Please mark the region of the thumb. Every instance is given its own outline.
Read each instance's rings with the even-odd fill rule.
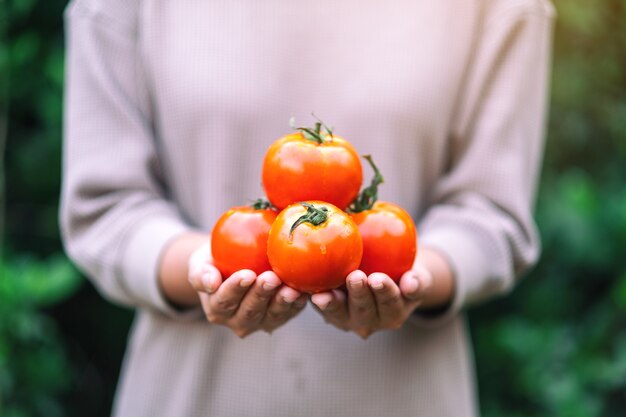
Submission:
[[[427,294],[429,288],[432,284],[433,277],[431,271],[419,264],[415,264],[411,270],[404,273],[399,282],[399,286],[403,296],[408,300],[421,301]]]
[[[190,271],[188,279],[191,285],[196,291],[209,293],[210,294],[216,291],[222,282],[222,276],[218,269],[210,263],[206,262],[205,263],[197,267]]]

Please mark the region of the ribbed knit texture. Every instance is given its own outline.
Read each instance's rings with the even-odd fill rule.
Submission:
[[[327,0],[304,2],[289,0],[192,0],[188,1],[84,0],[71,2],[66,14],[68,49],[66,91],[64,176],[61,220],[68,252],[108,300],[138,309],[115,406],[115,417],[196,416],[385,416],[460,417],[476,415],[473,366],[460,309],[506,292],[538,257],[539,244],[531,213],[541,159],[553,9],[546,0],[409,1]],[[437,317],[415,315],[401,330],[378,333],[365,341],[327,325],[311,307],[271,335],[255,334],[242,341],[225,328],[207,323],[197,311],[180,312],[170,307],[158,289],[156,273],[163,248],[176,235],[193,228],[209,231],[224,210],[261,196],[260,173],[263,156],[270,143],[290,130],[287,122],[293,115],[301,124],[312,122],[312,110],[363,153],[371,153],[385,176],[380,198],[403,205],[418,223],[420,245],[438,248],[447,257],[455,272],[456,292],[451,308]],[[366,182],[372,174],[365,166]]]

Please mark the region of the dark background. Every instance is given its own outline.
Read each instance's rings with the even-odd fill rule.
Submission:
[[[557,14],[551,106],[546,156],[537,208],[544,249],[540,263],[511,295],[470,310],[469,317],[475,346],[482,413],[486,417],[549,416],[623,416],[626,411],[626,139],[626,0],[556,0]],[[57,221],[60,168],[64,55],[62,16],[64,0],[0,0],[0,237],[3,243],[0,258],[0,414],[7,417],[30,416],[108,416],[132,313],[105,303],[63,256]]]

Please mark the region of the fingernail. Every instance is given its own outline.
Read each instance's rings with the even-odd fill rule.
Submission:
[[[255,280],[255,278],[254,277],[250,278],[251,277],[241,278],[240,285],[241,287],[246,288],[252,285],[252,284]]]
[[[316,304],[320,310],[324,311],[328,306],[330,303],[330,301],[326,302],[320,304]]]
[[[264,281],[262,285],[262,288],[266,291],[270,291],[275,289],[280,285],[279,283]]]
[[[382,279],[378,278],[373,278],[370,282],[370,286],[375,289],[378,290],[382,289],[384,286]]]
[[[294,303],[295,299],[286,296],[282,296],[282,299],[285,304],[290,304]]]
[[[350,288],[355,289],[359,289],[363,288],[363,281],[360,279],[353,279],[355,280],[350,280],[349,283]]]
[[[311,300],[314,304],[316,306],[322,311],[326,309],[331,302],[332,301],[332,297],[327,294],[314,294],[311,298]]]

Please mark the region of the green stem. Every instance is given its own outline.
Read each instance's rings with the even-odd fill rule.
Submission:
[[[303,127],[295,127],[295,120],[293,117],[290,121],[290,125],[302,133],[303,136],[308,140],[310,140],[318,144],[322,144],[326,142],[323,136],[329,135],[332,139],[333,135],[331,129],[318,118],[317,116],[313,115],[318,121],[315,124],[315,128]],[[322,127],[324,127],[326,134],[321,133]]]
[[[327,133],[332,139],[333,136],[332,129],[327,125],[317,116],[313,113],[311,113],[314,118],[323,126]]]
[[[374,176],[371,181],[370,185],[362,190],[361,192],[349,207],[349,211],[355,213],[361,212],[366,210],[370,210],[378,199],[378,186],[384,182],[384,179],[378,168],[373,161],[371,155],[363,155],[363,158],[367,160],[374,172]]]
[[[310,223],[315,226],[319,226],[328,220],[328,209],[325,207],[318,208],[311,204],[310,203],[302,202],[301,205],[307,208],[307,212],[297,219],[291,227],[289,237],[292,238],[294,230],[302,223]]]
[[[264,199],[260,198],[257,199],[249,206],[256,210],[263,210],[271,208],[272,206],[270,202]]]
[[[321,125],[320,123],[316,123],[315,128],[313,129],[306,127],[299,127],[296,129],[303,133],[303,136],[307,139],[313,141],[319,144],[323,144],[324,142],[320,133]]]

